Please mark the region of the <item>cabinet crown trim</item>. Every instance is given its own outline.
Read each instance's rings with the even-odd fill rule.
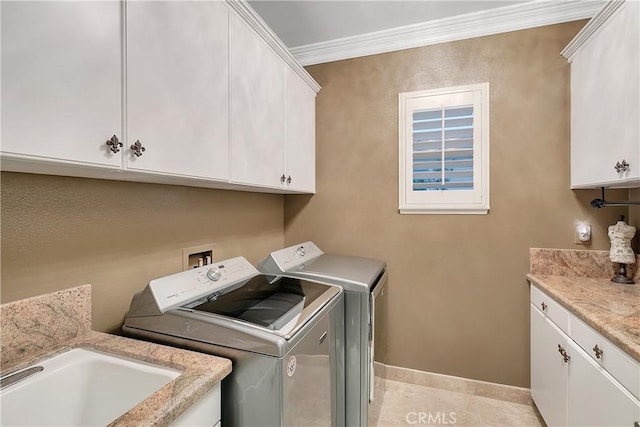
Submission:
[[[564,56],[570,62],[583,45],[596,33],[617,10],[622,7],[626,0],[609,0],[583,28],[563,50],[560,55]]]
[[[300,63],[305,66],[378,54],[472,38],[579,20],[593,17],[603,4],[603,0],[570,0],[568,1],[528,1],[477,12],[378,31],[360,35],[346,37],[327,41],[292,47],[291,52]]]
[[[273,31],[249,4],[246,0],[224,0],[228,7],[242,18],[285,62],[293,71],[299,75],[302,79],[314,92],[318,93],[321,87],[293,56],[285,45]]]

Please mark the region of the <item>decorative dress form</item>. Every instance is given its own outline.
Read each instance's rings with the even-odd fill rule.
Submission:
[[[626,265],[635,263],[636,256],[631,246],[631,241],[635,235],[636,231],[635,227],[631,226],[624,222],[624,217],[622,214],[615,225],[609,226],[608,231],[608,235],[611,241],[610,258],[611,262],[619,263],[620,267],[612,281],[618,283],[632,284],[636,282],[626,277]]]

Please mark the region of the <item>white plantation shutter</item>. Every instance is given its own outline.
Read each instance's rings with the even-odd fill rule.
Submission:
[[[487,213],[488,206],[488,84],[482,84],[431,91],[403,93],[399,95],[400,136],[399,140],[400,156],[400,213]]]
[[[457,107],[442,107],[437,109],[418,111],[413,112],[412,126],[413,148],[413,191],[473,190],[473,105]]]

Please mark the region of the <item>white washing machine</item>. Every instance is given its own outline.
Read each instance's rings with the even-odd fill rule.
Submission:
[[[343,376],[344,352],[336,346],[343,341],[343,297],[341,287],[305,279],[262,275],[245,258],[239,257],[154,280],[142,291],[134,296],[124,322],[123,332],[127,335],[156,342],[221,356],[233,360],[232,373],[222,381],[222,424],[227,427],[343,426],[344,380]]]

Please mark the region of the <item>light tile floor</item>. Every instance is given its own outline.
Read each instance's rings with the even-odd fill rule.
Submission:
[[[546,425],[539,417],[535,408],[529,405],[515,403],[484,397],[419,385],[401,382],[386,380],[386,389],[378,423],[378,427],[435,425],[436,426],[517,426],[536,427]]]

